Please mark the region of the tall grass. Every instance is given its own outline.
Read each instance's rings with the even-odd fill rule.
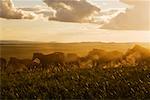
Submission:
[[[146,66],[145,67],[141,66],[136,66],[134,67],[112,68],[104,69],[96,68],[84,69],[68,70],[61,72],[63,71],[58,71],[54,73],[51,73],[45,70],[37,70],[33,72],[26,72],[11,74],[4,72],[1,73],[1,85],[0,83],[1,91],[1,99],[55,99],[113,99],[150,99],[150,68]]]

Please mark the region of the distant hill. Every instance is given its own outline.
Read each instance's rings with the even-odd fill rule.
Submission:
[[[14,40],[0,40],[0,44],[28,44],[33,43],[31,44],[36,43],[41,43],[39,42],[28,41],[24,41]]]
[[[15,40],[0,40],[0,44],[30,44],[28,43],[35,44],[33,43],[37,44],[36,43],[42,44],[43,43],[48,44],[52,43],[53,44],[85,44],[90,45],[94,44],[92,45],[101,44],[105,44],[103,45],[108,44],[134,44],[145,45],[145,44],[150,46],[150,42],[126,42],[122,43],[116,42],[72,42],[66,43],[53,41],[49,42],[42,42],[38,41],[40,42],[36,41],[29,41]]]

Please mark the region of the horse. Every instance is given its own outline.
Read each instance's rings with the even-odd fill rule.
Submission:
[[[32,59],[32,61],[36,59],[39,59],[41,64],[43,68],[46,68],[50,66],[55,66],[59,67],[60,66],[64,66],[64,61],[65,57],[64,53],[60,52],[55,52],[47,55],[45,55],[41,53],[34,53]]]

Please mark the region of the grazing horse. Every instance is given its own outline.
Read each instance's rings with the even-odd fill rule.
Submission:
[[[61,66],[59,65],[63,66],[64,65],[64,61],[65,57],[64,53],[58,52],[54,52],[54,53],[46,55],[45,55],[41,53],[34,53],[32,59],[32,60],[39,59],[41,64],[43,68],[47,68],[49,66]]]
[[[0,70],[5,70],[6,68],[7,62],[5,58],[0,58]]]

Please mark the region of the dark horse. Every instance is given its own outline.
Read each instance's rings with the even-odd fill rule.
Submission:
[[[64,61],[65,57],[64,53],[58,52],[54,52],[54,53],[46,55],[45,55],[41,53],[34,53],[33,56],[32,60],[39,59],[41,64],[43,68],[46,68],[50,66],[58,66],[56,67],[61,66],[65,65],[64,64]]]

